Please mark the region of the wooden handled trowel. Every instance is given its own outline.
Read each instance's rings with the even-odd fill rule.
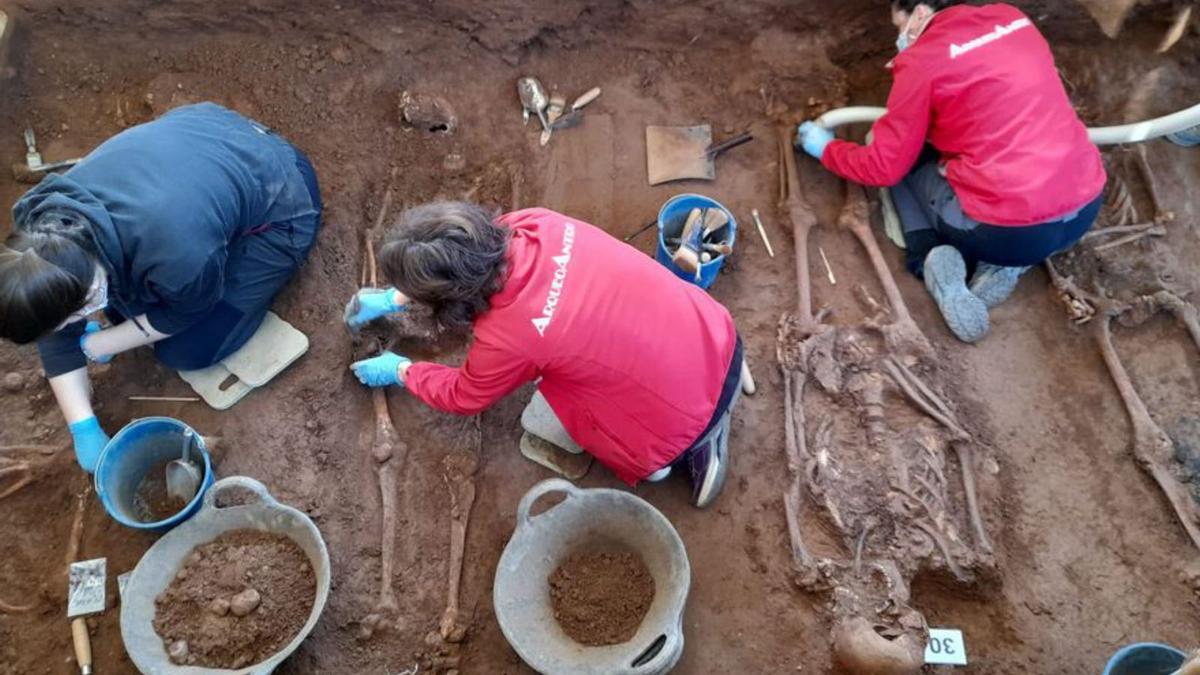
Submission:
[[[71,621],[71,626],[75,655],[82,675],[92,675],[92,656],[86,616],[99,613],[105,610],[106,590],[106,557],[73,563],[69,567],[68,616]]]

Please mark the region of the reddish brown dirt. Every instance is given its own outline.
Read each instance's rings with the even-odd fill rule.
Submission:
[[[155,630],[175,664],[206,667],[238,669],[261,662],[289,643],[306,623],[311,613],[316,591],[315,574],[303,550],[288,537],[254,530],[238,530],[223,534],[212,541],[196,547],[188,557],[167,589],[156,598]]]
[[[171,460],[167,459],[160,463],[147,472],[138,486],[134,503],[140,521],[150,523],[159,522],[170,517],[186,506],[186,502],[174,498],[168,494],[166,478],[166,466]]]
[[[307,267],[276,304],[276,311],[311,337],[311,351],[269,386],[223,414],[197,404],[129,402],[130,395],[187,396],[191,389],[143,350],[92,370],[100,419],[110,434],[134,418],[167,414],[223,441],[216,474],[253,476],[314,519],[329,545],[334,586],[322,621],[279,673],[401,673],[416,664],[445,607],[449,496],[440,475],[443,454],[476,448],[473,423],[427,409],[400,390],[389,394],[394,423],[412,450],[399,475],[396,575],[400,625],[365,642],[355,638],[378,593],[380,506],[370,439],[370,397],[347,371],[353,344],[339,323],[343,304],[360,281],[363,239],[390,181],[397,208],[439,197],[468,196],[497,209],[509,208],[511,171],[520,175],[521,204],[555,207],[624,236],[652,218],[665,198],[688,190],[713,195],[733,210],[743,228],[736,253],[712,291],[737,319],[760,390],[734,416],[731,478],[713,510],[695,511],[681,479],[635,488],[670,517],[687,546],[694,576],[685,619],[687,648],[677,673],[830,671],[829,616],[822,599],[794,590],[780,494],[784,491],[782,383],[774,364],[776,320],[797,301],[790,239],[777,208],[772,115],[797,118],[843,103],[880,104],[887,95],[886,61],[895,35],[878,0],[623,1],[525,0],[315,4],[267,0],[245,2],[27,0],[12,6],[18,22],[0,106],[0,157],[23,159],[22,128],[33,125],[47,161],[80,154],[122,129],[183,101],[213,99],[253,115],[297,143],[313,158],[326,200],[326,224]],[[1128,455],[1130,432],[1123,408],[1087,332],[1071,328],[1040,270],[1025,277],[1014,300],[997,310],[992,336],[976,347],[953,342],[919,282],[904,276],[896,250],[884,250],[916,317],[968,393],[960,405],[991,430],[1002,490],[984,506],[995,545],[999,583],[973,591],[918,578],[912,599],[933,625],[963,628],[974,673],[1095,673],[1120,644],[1146,638],[1189,647],[1200,633],[1196,554],[1152,482]],[[24,615],[0,615],[0,674],[74,673],[65,607],[65,559],[76,495],[88,484],[67,448],[40,465],[33,483],[0,504],[0,600],[37,605]],[[1195,103],[1200,41],[1194,29],[1167,55],[1153,54],[1161,19],[1147,10],[1132,16],[1120,40],[1109,41],[1085,13],[1066,2],[1023,2],[1051,39],[1073,96],[1088,122],[1128,122]],[[460,650],[463,673],[527,673],[500,633],[491,608],[492,578],[522,494],[548,472],[520,458],[518,417],[532,390],[527,386],[483,414],[484,446],[463,577],[462,606],[473,623]],[[1167,414],[1194,409],[1200,387],[1196,353],[1175,324],[1162,320],[1137,330],[1117,329],[1118,346],[1141,390]],[[720,137],[750,126],[761,139],[720,159],[716,182],[645,187],[644,125],[704,122]],[[860,282],[881,298],[854,240],[830,227],[842,202],[841,184],[804,158],[801,177],[820,222],[813,236],[838,275],[833,287],[818,273],[813,296],[847,325],[862,318],[852,291]],[[79,557],[108,557],[110,608],[91,623],[98,673],[134,673],[120,642],[115,577],[133,567],[155,537],[119,526],[91,499]],[[20,373],[25,388],[0,394],[0,446],[33,443],[66,448],[69,439],[32,349],[0,344],[0,373]],[[1163,182],[1163,200],[1180,215],[1164,242],[1176,278],[1195,288],[1200,280],[1199,204],[1188,188],[1200,184],[1200,153],[1155,143],[1151,159]],[[557,133],[540,149],[534,125],[522,127],[514,82],[530,72],[568,98],[598,84],[605,90],[578,128]],[[398,105],[405,90],[443,98],[458,122],[452,133],[428,132],[400,122]],[[457,363],[463,354],[461,343],[403,341],[396,347],[410,356]],[[747,224],[750,208],[759,208],[776,252],[772,260]],[[28,186],[0,177],[0,202],[14,202]],[[597,466],[583,484],[618,487],[618,481]],[[650,236],[633,243],[652,254]]]
[[[641,557],[633,553],[572,553],[557,567],[548,579],[555,618],[568,636],[583,645],[596,646],[620,644],[633,639],[655,596],[654,580]]]

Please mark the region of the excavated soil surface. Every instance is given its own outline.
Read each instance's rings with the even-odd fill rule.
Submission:
[[[570,556],[553,571],[548,580],[555,618],[569,637],[582,644],[590,646],[603,646],[623,643],[633,639],[655,596],[654,580],[641,557],[632,553],[577,553]]]
[[[269,385],[223,413],[196,403],[129,401],[130,396],[192,396],[186,384],[142,349],[91,370],[100,421],[110,435],[135,418],[166,414],[221,440],[212,454],[216,475],[250,475],[314,519],[329,546],[333,592],[315,631],[277,673],[344,675],[414,672],[528,673],[499,630],[492,606],[492,580],[521,496],[549,473],[519,456],[519,416],[533,389],[523,387],[474,421],[434,412],[399,389],[388,394],[393,421],[411,451],[398,473],[393,627],[362,640],[362,623],[377,604],[381,550],[379,489],[369,445],[374,422],[369,395],[348,371],[355,345],[340,322],[343,306],[362,278],[363,238],[391,187],[394,210],[436,198],[470,198],[496,209],[538,205],[565,211],[623,238],[653,218],[666,198],[685,191],[713,196],[743,224],[735,251],[710,291],[736,319],[759,392],[742,400],[732,426],[728,482],[713,509],[695,510],[682,477],[633,489],[672,520],[686,546],[694,575],[684,622],[686,646],[678,674],[831,672],[829,599],[796,588],[781,496],[789,482],[784,459],[783,382],[775,363],[776,321],[798,303],[790,229],[779,207],[774,128],[841,104],[883,104],[895,31],[880,0],[611,0],[534,0],[301,3],[282,0],[108,0],[22,0],[7,4],[17,28],[0,64],[0,165],[24,160],[23,129],[32,126],[46,161],[78,156],[119,131],[181,103],[212,99],[255,117],[304,149],[314,162],[326,204],[324,228],[307,265],[273,309],[311,338],[310,351]],[[960,345],[949,335],[921,284],[903,273],[899,251],[882,244],[912,313],[935,347],[942,371],[957,379],[955,408],[986,435],[998,490],[985,496],[984,516],[995,550],[995,579],[967,588],[937,576],[914,579],[911,602],[933,626],[963,629],[972,673],[1096,673],[1122,644],[1148,639],[1190,648],[1200,634],[1197,553],[1154,483],[1131,457],[1128,418],[1087,328],[1072,326],[1041,269],[1026,274],[1014,298],[995,312],[991,336],[977,346]],[[0,675],[77,673],[63,616],[73,513],[90,480],[76,468],[67,433],[32,348],[0,344],[0,471],[25,463],[33,481],[0,502],[0,607],[33,604],[20,614],[0,610]],[[1171,2],[1147,3],[1113,41],[1072,1],[1019,1],[1049,38],[1074,102],[1089,125],[1135,121],[1192,105],[1200,88],[1200,35],[1193,26],[1167,54],[1155,53]],[[856,325],[865,318],[855,288],[884,297],[856,241],[835,227],[845,188],[808,158],[800,158],[801,181],[818,222],[810,246],[814,301],[839,325]],[[1178,324],[1162,316],[1137,328],[1115,327],[1117,348],[1163,429],[1182,429],[1200,394],[1200,356]],[[1163,237],[1108,253],[1129,260],[1153,254],[1184,290],[1200,288],[1199,152],[1157,142],[1149,154],[1164,205],[1178,215]],[[135,673],[120,639],[116,576],[132,569],[156,537],[115,524],[94,497],[88,498],[78,558],[108,557],[110,608],[90,621],[97,673]],[[646,186],[644,126],[706,123],[720,139],[750,128],[757,140],[720,157],[715,181]],[[439,646],[436,631],[446,605],[450,496],[442,476],[444,455],[475,449],[483,441],[462,580],[461,617],[470,625],[461,643]],[[514,82],[529,73],[569,100],[596,85],[604,89],[576,128],[560,130],[541,148],[537,123],[523,126]],[[412,358],[460,363],[465,343],[416,330],[404,332],[394,348]],[[406,122],[399,110],[404,92],[433,106]],[[0,175],[0,203],[12,204],[28,187]],[[622,488],[620,482],[597,465],[581,484]],[[748,215],[758,208],[776,255],[769,257]],[[26,474],[0,473],[0,495]],[[1146,214],[1145,193],[1131,173],[1131,187]],[[652,236],[631,243],[652,256]],[[820,252],[828,258],[837,283],[828,282]]]
[[[315,598],[316,580],[311,564],[302,549],[286,536],[251,530],[237,530],[224,534],[192,551],[167,589],[157,597],[154,627],[175,664],[235,670],[261,662],[288,644],[308,620]]]

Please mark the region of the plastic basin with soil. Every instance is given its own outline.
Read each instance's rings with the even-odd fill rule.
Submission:
[[[303,550],[287,536],[254,530],[233,530],[194,548],[167,589],[156,598],[155,628],[173,664],[235,670],[263,661],[284,647],[303,627],[311,611],[315,596],[315,574]]]
[[[259,482],[243,477],[231,477],[215,483],[205,496],[199,513],[164,536],[145,554],[130,577],[121,610],[121,634],[127,651],[140,672],[172,675],[191,673],[269,673],[293,652],[315,627],[327,599],[330,582],[330,566],[326,547],[317,528],[304,513],[276,502]]]
[[[643,500],[627,492],[610,489],[580,489],[565,480],[553,479],[536,484],[522,499],[518,507],[517,526],[499,561],[494,586],[494,606],[502,633],[519,656],[534,670],[549,675],[650,675],[668,672],[678,662],[683,650],[682,619],[690,583],[690,567],[681,538],[664,515]],[[541,496],[555,493],[565,494],[565,499],[535,516],[530,511]]]

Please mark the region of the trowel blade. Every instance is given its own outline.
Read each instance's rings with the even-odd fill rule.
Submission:
[[[68,602],[68,618],[72,618],[101,612],[105,609],[106,591],[106,557],[72,563],[69,569]]]

